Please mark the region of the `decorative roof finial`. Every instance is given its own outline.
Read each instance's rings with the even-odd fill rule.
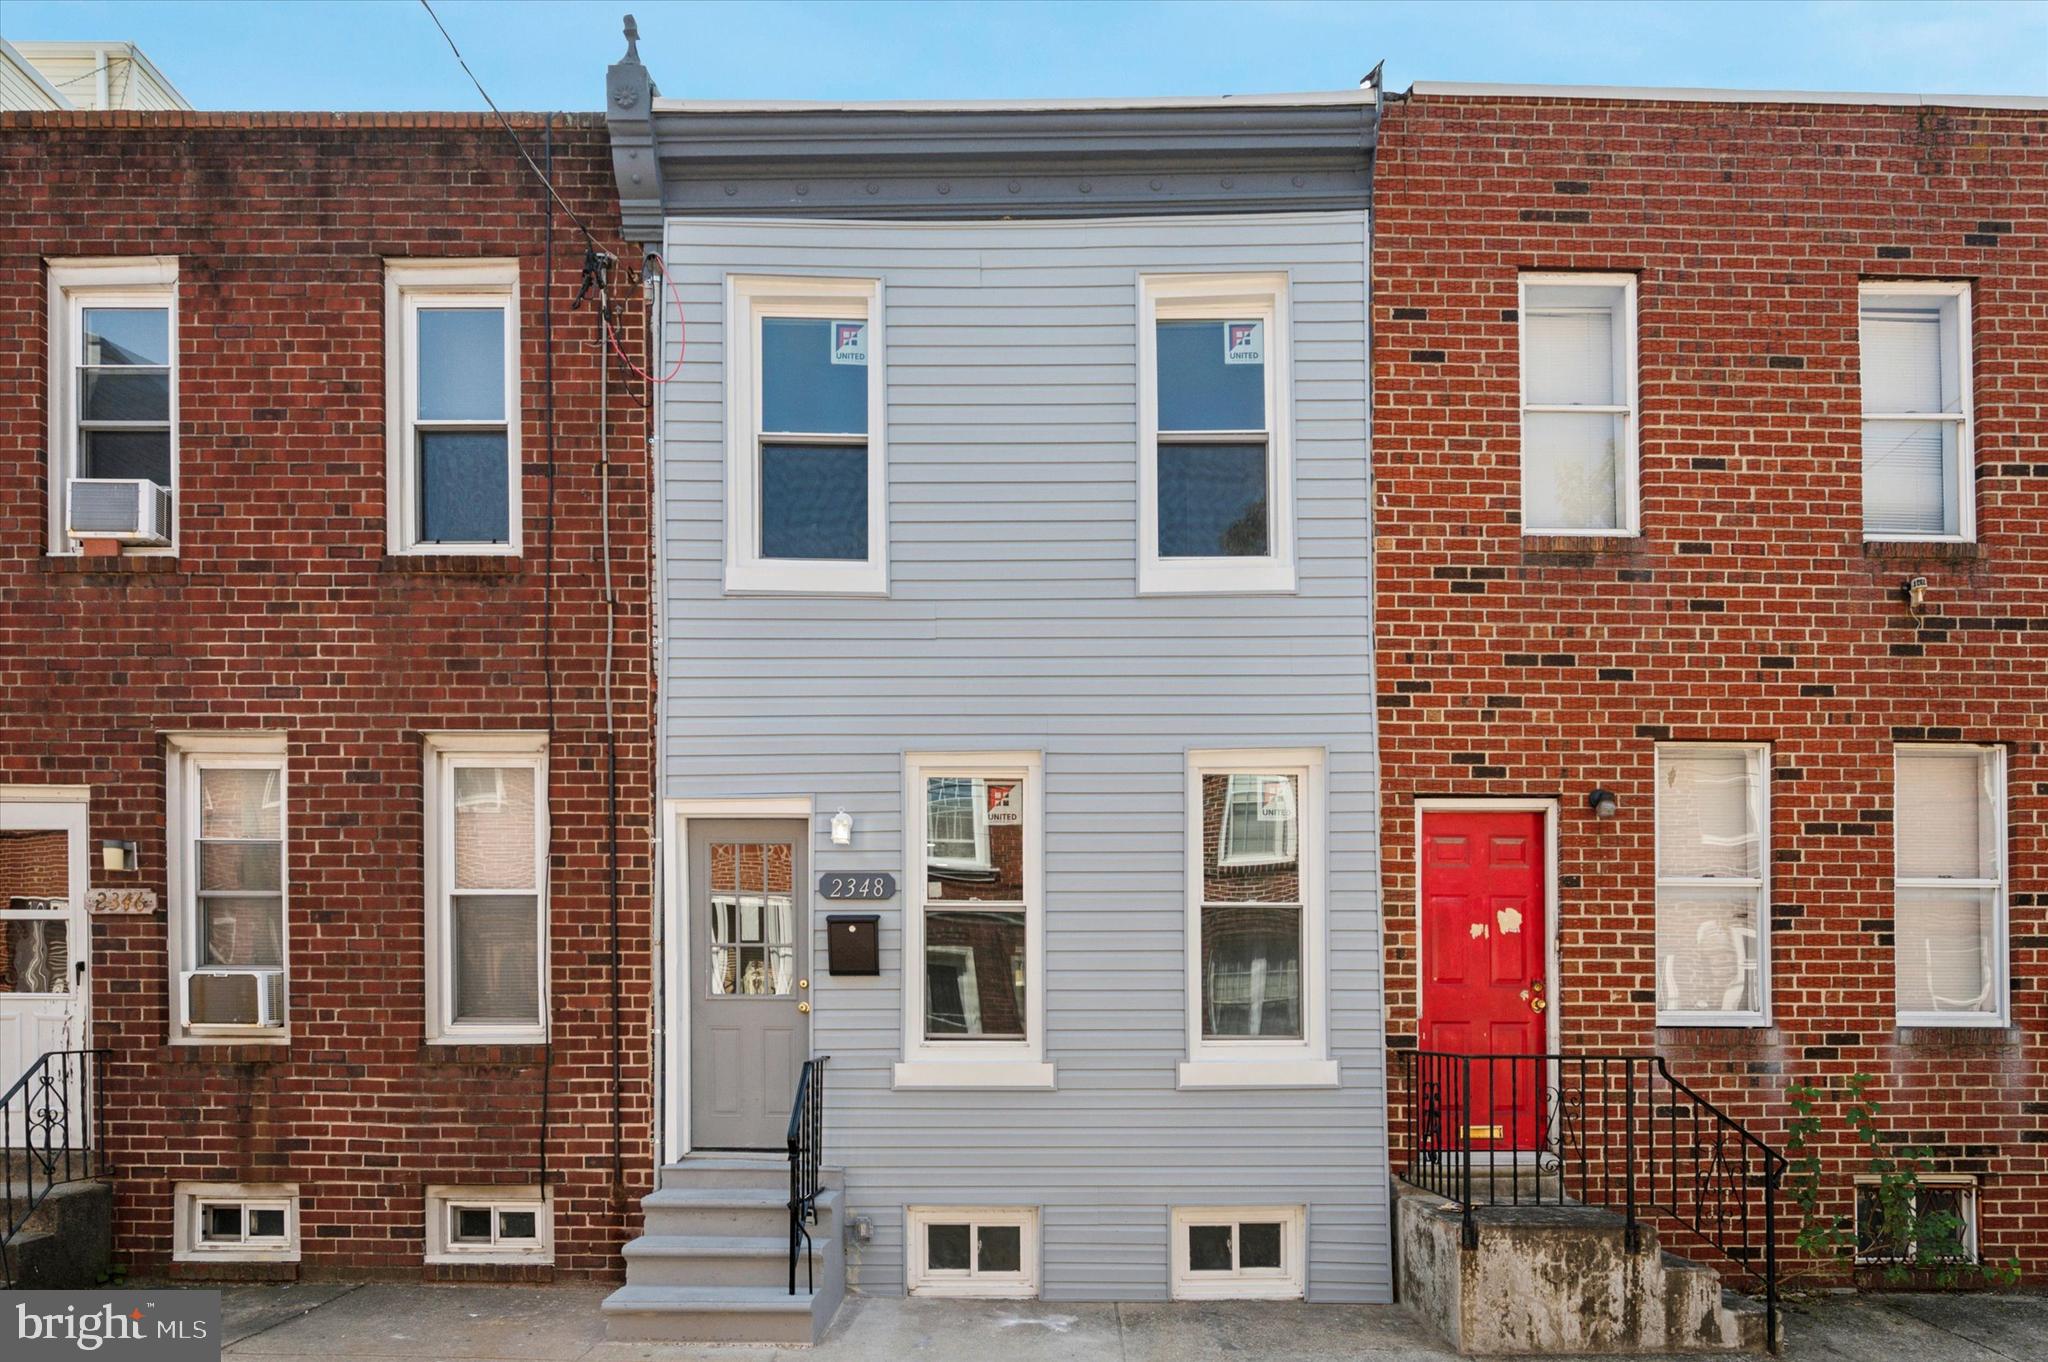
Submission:
[[[634,16],[628,13],[624,18],[623,30],[628,44],[625,55],[621,60],[621,64],[636,63],[640,61],[637,51],[638,30]]]

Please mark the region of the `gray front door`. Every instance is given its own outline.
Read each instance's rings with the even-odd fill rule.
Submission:
[[[803,820],[734,819],[690,822],[689,844],[690,1098],[692,1149],[782,1149],[800,1068],[809,1055],[809,968],[806,925],[807,825]]]

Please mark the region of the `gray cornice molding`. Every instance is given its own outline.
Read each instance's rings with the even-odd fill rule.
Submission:
[[[620,61],[608,67],[605,106],[615,180],[620,194],[623,228],[626,239],[642,243],[657,242],[661,235],[663,215],[660,168],[657,160],[651,116],[655,91],[651,77],[637,54],[637,27],[631,14],[623,22],[628,47]]]

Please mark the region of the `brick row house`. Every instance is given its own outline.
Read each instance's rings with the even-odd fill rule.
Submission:
[[[615,1272],[633,1194],[646,1184],[650,870],[649,482],[642,395],[624,362],[639,353],[642,309],[623,269],[612,280],[620,335],[608,360],[590,303],[572,313],[587,249],[571,214],[617,250],[616,198],[600,119],[519,117],[516,134],[564,195],[555,211],[495,120],[465,115],[52,114],[1,114],[0,357],[0,911],[0,1079],[10,1084],[45,1051],[106,1050],[99,1101],[116,1189],[117,1259],[130,1270],[205,1276],[518,1276]],[[18,1100],[6,1112],[14,1150],[32,1119]]]
[[[1414,1075],[1405,1051],[1661,1055],[1673,1074],[1781,1151],[1794,1139],[1791,1087],[1814,1088],[1817,1216],[1853,1223],[1860,1276],[1874,1277],[1906,1247],[1885,1233],[1877,1163],[1849,1127],[1851,1075],[1867,1074],[1888,1159],[1918,1146],[1920,1221],[1953,1217],[1957,1254],[2048,1273],[2048,1066],[2042,974],[2048,967],[2048,211],[2045,102],[1418,86],[1383,112],[1374,201],[1374,536],[1391,1083]],[[1780,1248],[1799,1272],[1825,1267],[1795,1254],[1797,1169],[1788,1174]],[[1548,1120],[1524,1086],[1520,1112],[1473,1117],[1504,1147],[1503,1122]]]

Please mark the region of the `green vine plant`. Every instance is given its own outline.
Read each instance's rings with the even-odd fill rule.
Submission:
[[[1817,1147],[1824,1127],[1818,1111],[1825,1092],[1811,1082],[1790,1084],[1786,1094],[1793,1113],[1786,1130],[1787,1189],[1800,1219],[1794,1242],[1808,1259],[1837,1261],[1853,1268],[1860,1252],[1880,1263],[1884,1283],[1896,1286],[1912,1282],[1917,1275],[1943,1288],[1965,1285],[2015,1286],[2021,1266],[2016,1255],[2003,1264],[1971,1261],[1964,1218],[1925,1193],[1922,1177],[1934,1155],[1925,1147],[1899,1145],[1879,1124],[1881,1108],[1870,1092],[1871,1076],[1858,1072],[1846,1077],[1839,1103],[1842,1119],[1865,1153],[1875,1211],[1866,1227],[1869,1237],[1860,1245],[1855,1218],[1824,1213],[1822,1165]]]

